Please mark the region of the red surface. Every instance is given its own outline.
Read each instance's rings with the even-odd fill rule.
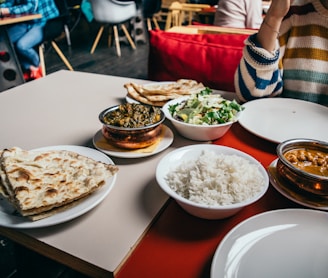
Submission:
[[[202,11],[204,13],[215,13],[217,8],[214,6],[212,6],[208,8],[203,8]]]
[[[168,205],[158,219],[144,237],[126,262],[116,276],[117,278],[134,277],[152,278],[169,277],[210,277],[210,269],[213,256],[218,245],[223,238],[235,225],[249,217],[265,211],[282,208],[298,207],[298,205],[290,201],[281,195],[270,185],[269,189],[265,195],[257,202],[247,207],[236,215],[228,219],[222,220],[207,220],[199,219],[188,214],[179,207],[174,200],[170,200]],[[236,148],[251,155],[261,162],[266,168],[276,157],[275,150],[277,145],[257,137],[244,130],[239,124],[235,124],[225,136],[214,143]]]
[[[155,81],[174,81],[182,78],[187,79],[192,79],[202,83],[209,88],[226,91],[234,92],[234,75],[241,59],[244,46],[244,41],[248,38],[249,34],[187,34],[168,32],[160,30],[152,30],[150,33],[149,45],[150,43],[148,66],[148,79]]]

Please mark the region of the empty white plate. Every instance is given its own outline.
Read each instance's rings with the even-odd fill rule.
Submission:
[[[328,266],[327,262],[328,254],[328,240],[327,236],[328,226],[328,216],[327,212],[307,209],[282,209],[267,212],[256,215],[240,223],[226,235],[216,250],[213,260],[211,270],[211,277],[230,278],[252,278],[256,277],[275,278],[328,278]]]

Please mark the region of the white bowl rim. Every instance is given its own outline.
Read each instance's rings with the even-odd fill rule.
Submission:
[[[171,197],[177,201],[195,207],[202,209],[212,209],[227,210],[241,208],[249,205],[255,202],[265,195],[269,187],[269,179],[267,171],[264,167],[260,162],[250,155],[244,152],[237,149],[231,147],[213,144],[195,144],[178,148],[170,152],[163,157],[159,162],[156,169],[156,178],[157,182],[162,189]],[[263,175],[264,181],[262,190],[251,198],[242,202],[237,203],[233,204],[223,205],[208,205],[194,202],[187,199],[183,197],[170,188],[169,186],[161,184],[159,179],[161,175],[159,170],[165,162],[166,159],[175,154],[184,150],[201,149],[201,148],[206,149],[204,148],[215,150],[216,148],[217,154],[219,150],[224,150],[234,152],[235,155],[241,154],[245,158],[249,161],[258,166],[260,171]]]
[[[170,105],[178,103],[187,99],[190,98],[190,94],[189,96],[184,96],[174,99],[171,100],[167,102],[163,105],[162,110],[164,113],[166,118],[171,121],[174,122],[179,123],[179,124],[192,127],[203,128],[220,127],[227,126],[231,125],[239,120],[242,111],[239,111],[235,116],[235,117],[234,121],[230,121],[225,123],[209,125],[201,125],[197,124],[187,123],[174,119],[168,109]]]

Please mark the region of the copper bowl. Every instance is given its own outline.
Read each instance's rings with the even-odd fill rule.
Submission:
[[[279,158],[277,164],[277,171],[279,175],[290,183],[305,191],[306,192],[318,195],[324,196],[328,196],[328,175],[314,174],[298,167],[287,159],[284,154],[286,154],[288,151],[301,149],[308,150],[317,151],[321,152],[325,154],[325,170],[328,166],[327,164],[328,156],[328,143],[326,142],[308,139],[292,139],[280,143],[277,147],[277,154]]]
[[[158,108],[160,115],[160,120],[153,123],[147,124],[141,126],[135,127],[124,127],[112,125],[106,123],[105,118],[107,114],[119,109],[120,105],[116,105],[106,109],[99,114],[99,121],[103,124],[102,133],[103,135],[109,143],[117,147],[127,149],[138,149],[148,147],[155,143],[161,134],[162,128],[162,124],[165,119],[164,113]],[[137,104],[144,106],[149,108],[149,105]]]

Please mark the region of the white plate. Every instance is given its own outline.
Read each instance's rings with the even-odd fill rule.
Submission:
[[[93,138],[93,145],[99,150],[110,156],[121,158],[140,158],[149,156],[154,155],[160,152],[161,152],[170,146],[173,141],[174,137],[173,133],[170,128],[165,125],[163,125],[164,131],[164,135],[156,149],[152,152],[142,152],[130,151],[126,150],[118,151],[109,150],[104,148],[98,143],[101,140],[103,143],[105,140],[100,129]]]
[[[284,196],[289,199],[297,203],[306,207],[328,211],[328,197],[322,197],[306,192],[301,189],[298,189],[295,185],[287,183],[286,181],[281,180],[277,174],[276,167],[278,159],[275,159],[270,165],[268,169],[269,179],[270,177],[270,182],[275,189]]]
[[[240,278],[251,278],[255,277],[276,278],[305,278],[309,277],[324,278],[328,277],[328,267],[327,263],[328,251],[328,242],[327,238],[328,222],[328,214],[325,212],[307,209],[283,209],[266,212],[252,217],[239,224],[226,235],[216,250],[212,263],[211,270],[211,277]]]
[[[117,173],[114,176],[107,180],[105,185],[101,188],[93,193],[82,202],[71,208],[46,218],[36,221],[31,221],[24,217],[14,214],[13,208],[4,200],[0,196],[0,226],[15,228],[37,228],[55,225],[71,220],[89,211],[99,204],[109,193],[113,187],[117,177]],[[72,151],[91,158],[95,160],[110,164],[114,164],[110,158],[98,151],[87,147],[67,145],[60,146],[52,146],[36,149],[34,150],[67,150]]]
[[[150,89],[153,87],[156,87],[160,85],[165,85],[175,83],[172,81],[165,81],[161,82],[155,82],[144,84],[141,85],[145,87],[147,88]],[[140,103],[140,102],[128,96],[126,96],[126,102],[131,103]]]
[[[280,143],[286,140],[296,138],[306,138],[324,141],[328,141],[328,128],[326,128],[328,116],[328,107],[317,104],[311,102],[294,99],[284,98],[266,98],[248,102],[243,105],[245,109],[240,117],[239,122],[243,127],[252,133],[260,137],[276,143]]]

